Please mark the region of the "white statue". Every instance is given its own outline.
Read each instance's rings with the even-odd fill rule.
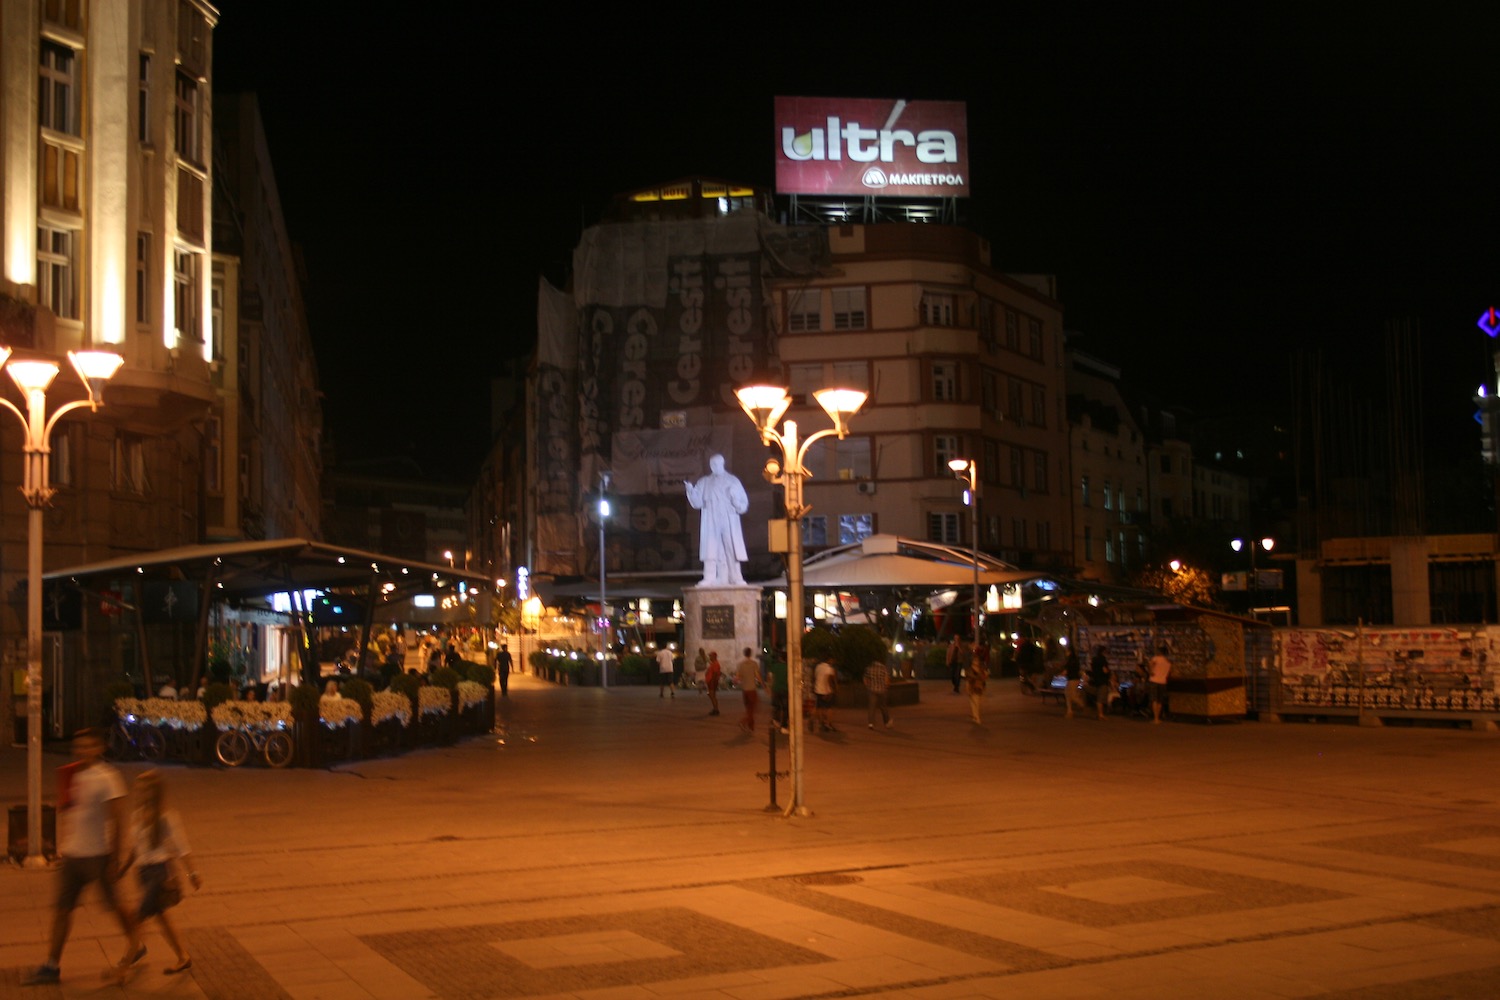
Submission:
[[[711,472],[694,483],[683,480],[691,507],[701,511],[699,556],[704,565],[704,574],[700,585],[744,584],[740,565],[747,558],[739,516],[748,511],[748,497],[740,479],[724,470],[723,455],[713,454],[709,460]]]

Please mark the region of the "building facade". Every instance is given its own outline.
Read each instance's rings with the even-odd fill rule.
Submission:
[[[1071,431],[1072,492],[1075,515],[1074,554],[1080,577],[1121,585],[1144,565],[1149,555],[1150,485],[1145,436],[1119,391],[1120,369],[1076,349],[1068,353],[1068,408]]]

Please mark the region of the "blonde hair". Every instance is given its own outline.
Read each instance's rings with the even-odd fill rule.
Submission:
[[[163,831],[163,787],[159,770],[151,769],[143,772],[136,779],[134,790],[137,799],[136,808],[140,825],[150,827],[152,848],[160,847]]]

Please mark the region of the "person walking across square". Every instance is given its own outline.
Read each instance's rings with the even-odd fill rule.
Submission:
[[[1172,663],[1168,657],[1168,648],[1166,644],[1160,644],[1156,654],[1152,656],[1149,662],[1149,690],[1154,724],[1160,724],[1161,714],[1172,667]]]
[[[837,731],[831,720],[831,711],[836,697],[837,683],[837,675],[834,667],[826,659],[818,662],[813,671],[813,692],[815,700],[815,714],[821,732]]]
[[[508,644],[502,643],[496,657],[496,671],[501,691],[501,697],[508,697],[508,682],[514,661],[508,650]]]
[[[1113,697],[1114,691],[1105,647],[1099,646],[1095,650],[1088,667],[1087,682],[1094,694],[1099,720],[1105,719]]]
[[[981,702],[987,683],[987,656],[981,656],[980,648],[976,647],[973,657],[968,668],[966,680],[972,722],[977,725],[982,724],[981,715]]]
[[[715,653],[707,658],[705,670],[705,688],[712,706],[709,715],[715,716],[720,714],[718,697],[719,687],[722,676],[722,667]]]
[[[675,690],[673,690],[674,670],[674,658],[672,650],[665,646],[657,650],[656,657],[658,665],[659,687],[659,697],[664,698],[671,692],[671,697],[675,699]]]
[[[893,723],[888,708],[888,696],[890,673],[885,663],[877,660],[870,663],[864,671],[863,681],[868,697],[868,728],[874,729],[877,712],[885,727],[889,728]]]
[[[761,685],[760,670],[758,662],[753,658],[751,649],[747,647],[743,651],[743,659],[736,665],[735,672],[736,681],[741,689],[745,712],[739,726],[752,735],[755,728],[755,718],[758,701],[758,689]]]
[[[118,770],[103,761],[105,742],[98,730],[83,729],[74,734],[73,752],[78,762],[59,771],[58,846],[60,861],[57,894],[46,961],[22,979],[23,985],[41,985],[60,982],[60,960],[71,929],[72,915],[86,886],[94,882],[127,938],[127,951],[117,968],[126,970],[145,956],[136,921],[116,896],[116,888],[126,855],[124,847],[129,828],[126,813],[126,784]]]
[[[192,965],[191,957],[183,947],[167,911],[182,898],[173,867],[180,866],[195,889],[202,887],[200,877],[188,860],[190,849],[179,818],[175,811],[165,809],[161,776],[157,770],[147,770],[137,778],[134,789],[136,801],[132,830],[134,844],[132,856],[141,892],[136,918],[139,925],[153,917],[158,921],[164,936],[176,955],[176,963],[162,970],[169,976],[187,971]]]

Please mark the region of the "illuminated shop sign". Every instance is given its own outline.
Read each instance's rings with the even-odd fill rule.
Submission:
[[[781,97],[775,98],[776,185],[780,194],[912,197],[965,197],[969,196],[966,106],[961,102]]]

